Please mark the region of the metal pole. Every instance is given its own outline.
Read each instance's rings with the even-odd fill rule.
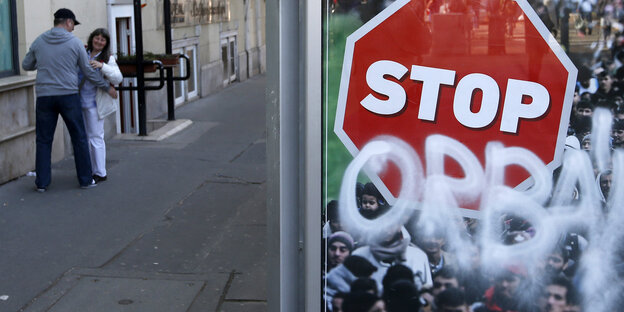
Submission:
[[[134,20],[135,34],[136,50],[137,82],[137,88],[139,127],[139,136],[147,136],[146,123],[145,87],[143,57],[142,21],[141,16],[141,0],[134,0]]]
[[[271,129],[267,135],[267,237],[269,282],[267,311],[307,311],[304,307],[304,270],[302,266],[304,245],[300,223],[301,192],[302,158],[300,142],[301,104],[300,41],[300,1],[267,0],[266,4],[267,52],[267,129]]]
[[[164,10],[163,8],[164,16],[165,45],[165,54],[172,54],[172,47],[171,24],[171,11],[170,0],[164,0],[163,2]],[[168,116],[168,120],[175,120],[175,105],[174,101],[173,68],[168,66],[165,70],[166,71],[167,87],[167,100]]]

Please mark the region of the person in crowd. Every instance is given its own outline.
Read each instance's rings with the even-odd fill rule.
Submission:
[[[596,179],[596,181],[599,187],[601,199],[602,205],[603,203],[603,208],[607,209],[607,204],[609,197],[610,192],[612,183],[612,171],[608,169],[606,170],[598,173]]]
[[[504,239],[504,243],[508,245],[520,243],[528,240],[532,238],[534,234],[534,230],[531,224],[522,218],[512,215],[508,215],[504,223],[504,231],[503,235]]]
[[[538,300],[538,304],[539,312],[565,312],[569,304],[568,295],[574,291],[571,282],[567,279],[561,276],[557,276],[547,283],[542,294]]]
[[[491,286],[492,282],[482,269],[481,264],[481,251],[476,244],[469,247],[470,249],[470,268],[461,272],[461,278],[460,282],[464,291],[465,297],[468,304],[472,304],[481,300],[486,290]]]
[[[624,120],[615,120],[612,127],[612,145],[614,149],[617,148],[623,148],[624,146]]]
[[[447,267],[456,268],[456,260],[451,254],[444,251],[443,248],[445,244],[444,232],[440,229],[436,229],[431,233],[423,233],[416,238],[417,244],[427,255],[430,266],[431,273],[434,278],[437,272]]]
[[[580,150],[581,148],[580,142],[578,138],[575,137],[577,136],[572,135],[568,135],[566,138],[565,145],[565,149],[571,149]]]
[[[359,210],[360,208],[361,210],[362,203],[361,199],[364,191],[364,184],[357,182],[356,185],[356,195],[355,193],[356,199],[356,204]]]
[[[363,277],[356,279],[351,285],[351,292],[357,292],[359,291],[364,292],[368,292],[374,295],[379,296],[376,282],[372,279],[368,277]]]
[[[619,120],[624,120],[624,99],[621,98],[623,97],[615,97],[614,102],[616,103],[617,107],[614,113],[614,116],[613,116],[616,121]]]
[[[515,265],[508,265],[501,274],[497,275],[494,281],[494,286],[487,289],[484,295],[484,301],[480,304],[474,304],[474,312],[490,312],[501,311],[508,312],[521,311],[521,303],[518,295],[522,290],[521,284],[522,285],[526,278],[526,269],[521,266]]]
[[[388,312],[406,312],[419,311],[421,304],[418,287],[414,283],[414,282],[407,279],[400,279],[391,283],[386,287],[384,288],[383,297]]]
[[[466,232],[467,235],[472,238],[476,236],[479,230],[479,220],[475,218],[471,218],[465,217],[463,219]]]
[[[374,219],[386,212],[389,208],[389,206],[377,188],[373,183],[369,182],[364,185],[361,197],[361,205],[360,212],[365,218],[370,219]]]
[[[585,237],[578,233],[572,232],[566,234],[564,244],[564,248],[566,251],[568,259],[566,266],[563,271],[566,276],[572,277],[576,275],[577,270],[579,266],[579,262],[589,243]]]
[[[588,0],[579,0],[578,11],[581,17],[582,25],[578,29],[580,34],[584,35],[586,34],[591,36],[594,24],[592,21],[593,19],[593,12],[596,1]]]
[[[328,271],[340,264],[350,255],[354,248],[354,243],[353,239],[349,233],[343,231],[339,231],[334,233],[329,237],[328,242],[328,252],[327,250],[328,258]]]
[[[442,292],[449,288],[454,288],[461,289],[460,282],[457,271],[451,268],[444,268],[440,270],[434,279],[432,291],[433,296],[436,297]]]
[[[435,303],[435,307],[434,312],[469,312],[469,308],[466,300],[463,291],[457,288],[451,287],[443,291],[436,296]]]
[[[86,132],[88,139],[93,178],[96,183],[105,182],[107,178],[106,163],[106,149],[104,137],[104,118],[117,110],[117,101],[106,92],[98,88],[88,80],[84,78],[84,75],[81,70],[79,76],[81,80],[80,91],[80,96],[82,111]],[[91,33],[88,39],[87,47],[87,51],[90,63],[93,68],[101,72],[111,85],[116,85],[122,82],[123,77],[117,65],[114,57],[110,52],[110,36],[107,30],[103,28],[98,28]]]
[[[582,304],[581,299],[582,299],[579,292],[574,286],[574,284],[572,284],[572,288],[566,293],[566,296],[567,304],[563,311],[566,312],[582,312]],[[624,303],[620,299],[620,304]]]
[[[582,64],[578,69],[577,84],[578,88],[578,92],[582,97],[584,93],[594,94],[598,89],[599,84],[597,79],[593,75],[592,70],[588,67]]]
[[[337,292],[332,299],[331,305],[331,309],[328,308],[329,311],[334,312],[343,312],[342,307],[342,305],[347,294],[342,292]]]
[[[402,264],[396,264],[390,267],[389,267],[387,271],[382,280],[382,285],[384,289],[388,287],[393,283],[397,281],[402,279],[414,282],[414,274],[412,270],[408,267]]]
[[[78,71],[82,71],[87,79],[96,87],[108,92],[112,98],[117,96],[116,91],[102,75],[94,70],[90,65],[88,56],[81,41],[72,34],[75,26],[80,24],[71,10],[63,8],[54,12],[54,27],[36,38],[26,54],[22,64],[23,70],[37,70],[36,85],[37,94],[36,105],[36,172],[35,184],[37,192],[45,192],[51,182],[51,160],[52,144],[59,114],[62,116],[71,138],[77,175],[79,184],[83,188],[89,188],[97,185],[93,179],[87,138],[80,104]]]
[[[597,75],[598,80],[599,84],[598,90],[593,94],[592,98],[596,101],[600,99],[612,99],[616,96],[622,96],[622,91],[612,76],[607,73],[607,71],[601,68],[602,69]]]
[[[326,207],[326,213],[327,221],[323,227],[323,238],[327,238],[333,233],[343,230],[342,227],[339,216],[338,205],[338,200],[331,200]]]
[[[576,115],[580,117],[586,117],[590,118],[593,116],[593,112],[595,108],[595,105],[590,101],[582,100],[577,104],[576,111]]]
[[[542,269],[545,277],[548,279],[553,278],[559,276],[569,278],[564,272],[568,265],[568,252],[562,242],[556,246],[553,250],[539,265]]]
[[[593,114],[594,106],[590,101],[581,100],[576,106],[573,117],[571,120],[571,127],[579,141],[582,141],[583,137],[587,135],[591,132],[592,124],[592,118]]]
[[[410,245],[410,235],[404,227],[400,227],[395,230],[388,231],[384,238],[374,241],[368,245],[357,249],[351,254],[360,256],[366,259],[378,269],[370,276],[376,280],[380,291],[383,291],[382,281],[388,270],[392,266],[398,264],[404,265],[411,269],[414,274],[414,282],[419,289],[424,288],[430,288],[433,283],[426,254],[416,246]]]
[[[591,134],[588,134],[584,136],[581,141],[581,149],[588,152],[591,151],[592,147],[591,140]]]
[[[383,300],[376,296],[370,293],[366,292],[350,292],[345,298],[342,305],[342,312],[386,312],[385,304]]]
[[[460,288],[460,281],[455,270],[449,267],[445,267],[438,272],[433,278],[433,287],[430,291],[423,293],[423,297],[427,302],[433,306],[435,312],[436,300],[437,296],[441,293],[447,289],[452,288]]]
[[[366,259],[360,256],[352,255],[345,259],[345,261],[327,273],[326,277],[325,300],[328,304],[331,310],[331,303],[334,295],[340,292],[346,293],[350,292],[352,283],[359,278],[369,278],[378,269]]]

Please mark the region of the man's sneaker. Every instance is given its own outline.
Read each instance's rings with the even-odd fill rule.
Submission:
[[[36,187],[36,191],[40,193],[42,193],[46,192],[47,189],[45,188]]]
[[[92,179],[91,183],[87,185],[81,185],[81,188],[84,189],[92,188],[97,186],[97,185],[96,181]]]
[[[107,180],[107,176],[102,176],[104,177],[97,175],[93,175],[93,180],[97,183],[99,183]]]

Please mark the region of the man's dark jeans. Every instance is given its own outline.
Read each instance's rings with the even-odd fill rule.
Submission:
[[[92,180],[92,172],[88,145],[88,141],[85,129],[79,95],[77,94],[69,94],[71,95],[49,96],[37,97],[36,104],[36,177],[35,183],[38,188],[47,188],[51,181],[51,156],[52,144],[59,114],[62,116],[71,137],[73,147],[75,163],[79,184],[83,186],[89,185]]]

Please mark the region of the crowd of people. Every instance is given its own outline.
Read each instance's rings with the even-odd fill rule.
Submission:
[[[588,242],[576,233],[569,233],[539,264],[540,277],[543,281],[538,294],[533,295],[539,300],[527,301],[527,286],[534,281],[522,264],[505,265],[497,274],[490,274],[481,268],[481,256],[479,248],[475,247],[471,250],[470,269],[461,268],[455,255],[447,251],[445,233],[439,229],[427,234],[412,235],[405,227],[395,228],[388,231],[387,236],[377,240],[365,242],[343,229],[340,220],[337,201],[330,201],[327,206],[327,220],[323,230],[326,252],[324,264],[324,304],[327,310],[332,312],[403,311],[454,311],[458,312],[523,311],[545,312],[550,311],[581,311],[581,302],[577,290],[576,268],[583,248]],[[374,219],[389,210],[389,206],[375,186],[370,183],[358,184],[356,198],[360,212],[366,219]],[[515,216],[508,216],[502,220],[504,229],[501,239],[505,244],[517,244],[531,238],[534,232],[530,224]],[[474,238],[479,229],[479,219],[463,218],[464,236]]]

